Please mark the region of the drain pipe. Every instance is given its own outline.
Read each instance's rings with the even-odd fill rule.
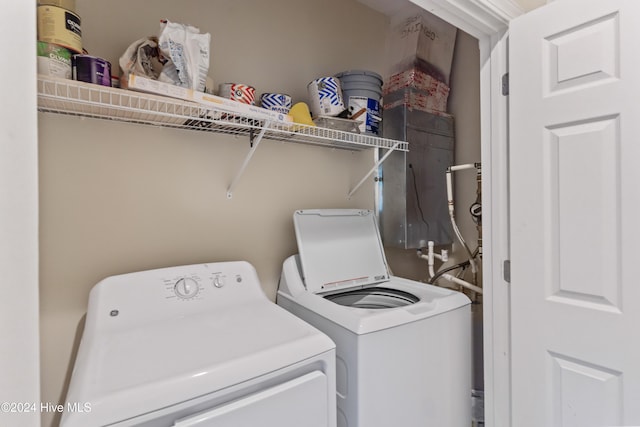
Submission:
[[[451,274],[446,273],[441,276],[441,277],[475,292],[482,295],[483,293],[483,289],[470,283],[451,275]]]
[[[480,163],[472,163],[470,164],[457,165],[448,167],[446,171],[446,180],[448,204],[449,215],[453,230],[468,256],[473,277],[473,284],[477,283],[477,275],[478,271],[476,262],[470,249],[464,239],[457,225],[455,218],[453,195],[452,172],[470,169],[477,169],[480,167]]]
[[[442,250],[440,254],[435,253],[434,248],[434,242],[429,240],[428,245],[428,255],[424,255],[419,248],[417,252],[418,257],[422,259],[427,260],[428,264],[429,274],[430,281],[435,275],[434,267],[434,263],[435,257],[444,262],[448,260],[448,250]]]
[[[424,255],[419,248],[417,252],[418,257],[428,261],[429,277],[431,279],[435,276],[434,263],[435,257],[445,262],[448,260],[448,251],[442,250],[441,255],[434,252],[434,241],[428,241],[428,255]],[[483,294],[483,289],[466,281],[447,273],[446,273],[439,276],[445,279],[464,287],[479,294]]]

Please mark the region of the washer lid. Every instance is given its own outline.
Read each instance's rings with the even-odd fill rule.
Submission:
[[[361,287],[389,280],[389,273],[374,213],[370,210],[336,209],[334,210],[299,210],[294,213],[294,224],[299,252],[303,280],[308,291],[315,293]]]

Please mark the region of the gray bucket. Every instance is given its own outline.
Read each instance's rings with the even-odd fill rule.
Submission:
[[[343,97],[346,106],[350,111],[351,117],[361,122],[360,131],[368,134],[379,135],[379,127],[381,119],[381,109],[380,102],[382,95],[382,85],[383,81],[381,76],[375,72],[363,70],[352,70],[339,73],[334,76],[339,79],[342,87]]]

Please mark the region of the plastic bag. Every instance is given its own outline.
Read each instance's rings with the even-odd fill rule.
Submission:
[[[162,55],[168,59],[157,80],[203,92],[205,87],[210,57],[210,33],[201,34],[199,28],[163,20],[161,24],[161,32],[159,38],[159,48]]]
[[[158,48],[158,37],[147,37],[136,41],[129,46],[125,52],[119,59],[119,64],[122,71],[121,82],[121,87],[126,88],[128,80],[129,74],[135,74],[153,79],[157,79],[165,65],[166,61],[162,56]]]

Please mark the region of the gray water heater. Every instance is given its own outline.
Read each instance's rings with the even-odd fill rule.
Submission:
[[[408,142],[409,152],[393,152],[381,166],[382,188],[380,206],[380,224],[383,241],[385,246],[407,249],[425,247],[427,241],[432,240],[438,245],[447,245],[453,243],[453,232],[448,215],[445,171],[454,161],[454,123],[452,117],[433,114],[400,105],[383,111],[383,133],[384,137]]]

